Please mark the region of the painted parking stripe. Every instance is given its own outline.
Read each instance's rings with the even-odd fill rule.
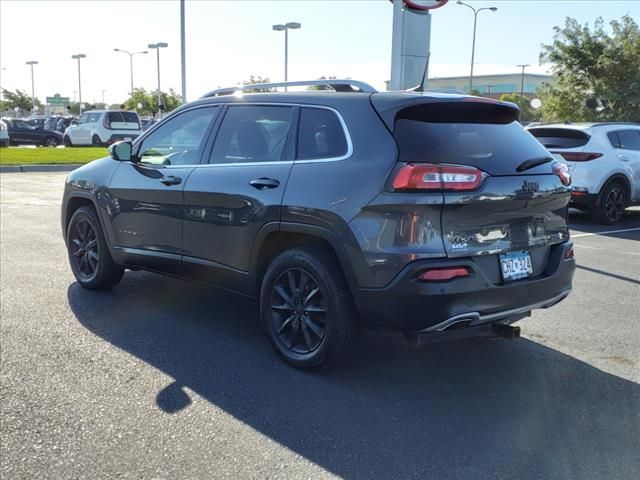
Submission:
[[[615,230],[605,231],[589,233],[586,233],[571,235],[571,238],[577,238],[589,236],[604,235],[610,234],[627,232],[634,231],[640,231],[640,227],[636,227],[638,228],[634,228]]]

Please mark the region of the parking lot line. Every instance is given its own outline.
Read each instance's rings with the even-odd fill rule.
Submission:
[[[635,227],[637,228],[632,228],[615,230],[596,232],[594,232],[578,234],[571,235],[571,238],[577,238],[589,236],[603,235],[619,233],[634,231],[640,231],[640,227]]]

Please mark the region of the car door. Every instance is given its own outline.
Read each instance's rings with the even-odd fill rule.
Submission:
[[[11,141],[16,143],[23,144],[35,144],[39,143],[40,135],[36,129],[36,127],[25,121],[21,120],[12,120],[13,128],[10,132],[11,137]]]
[[[73,145],[83,145],[87,144],[86,124],[88,123],[89,117],[89,113],[84,112],[78,119],[77,123],[69,126],[65,133],[70,139]]]
[[[112,241],[117,253],[123,257],[123,262],[163,271],[177,272],[182,252],[183,210],[184,206],[183,189],[190,174],[200,161],[205,144],[219,107],[209,106],[183,111],[166,120],[164,124],[137,142],[135,150],[138,161],[122,163],[109,183],[107,199],[109,205]]]
[[[292,106],[243,104],[229,106],[217,132],[215,140],[203,164],[197,167],[187,181],[185,188],[184,252],[183,263],[190,276],[231,289],[242,291],[243,273],[248,271],[253,243],[260,229],[268,223],[280,221],[282,199],[293,162],[293,144],[292,139],[297,108]]]
[[[614,132],[617,136],[619,142],[615,146],[618,159],[622,162],[625,169],[629,169],[632,176],[633,186],[631,194],[633,201],[640,201],[640,130],[634,129],[626,129]]]

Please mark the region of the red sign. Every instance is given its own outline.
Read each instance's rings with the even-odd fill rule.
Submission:
[[[449,0],[402,0],[408,8],[418,10],[429,10],[439,8],[445,5]]]

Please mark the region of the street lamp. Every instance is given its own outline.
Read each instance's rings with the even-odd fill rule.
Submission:
[[[133,73],[133,56],[139,54],[146,54],[149,52],[147,51],[130,52],[122,49],[114,48],[115,53],[116,52],[120,52],[129,55],[130,61],[130,84],[131,88],[130,93],[133,97],[134,88]]]
[[[521,103],[522,103],[524,90],[524,80],[525,68],[531,65],[529,64],[521,64],[516,66],[522,68],[521,73],[521,80],[520,99]]]
[[[81,70],[80,63],[81,59],[86,58],[86,54],[75,54],[70,58],[77,60],[78,68],[78,95],[79,111],[79,115],[83,114],[82,113],[83,107],[81,93]]]
[[[301,29],[301,24],[297,22],[289,22],[285,24],[281,24],[273,25],[272,29],[275,31],[285,31],[285,55],[284,64],[284,79],[286,83],[288,80],[288,31],[291,29]],[[285,91],[287,91],[287,87],[285,85]]]
[[[149,44],[148,47],[150,49],[156,49],[157,55],[157,81],[158,79],[157,94],[158,105],[159,117],[163,116],[162,115],[162,105],[160,85],[160,48],[164,48],[169,47],[167,43],[160,42],[155,44]]]
[[[498,10],[497,7],[485,7],[477,9],[470,5],[458,0],[457,4],[465,6],[473,10],[474,14],[474,18],[473,37],[472,46],[471,65],[470,69],[469,90],[470,94],[472,89],[473,83],[473,74],[474,62],[475,48],[476,30],[477,20],[477,16],[480,11],[486,10],[490,10],[491,12],[495,12]]]
[[[27,61],[25,65],[29,65],[31,69],[31,73],[32,93],[32,112],[34,112],[36,108],[35,104],[34,83],[34,71],[33,66],[38,64],[38,61]]]

